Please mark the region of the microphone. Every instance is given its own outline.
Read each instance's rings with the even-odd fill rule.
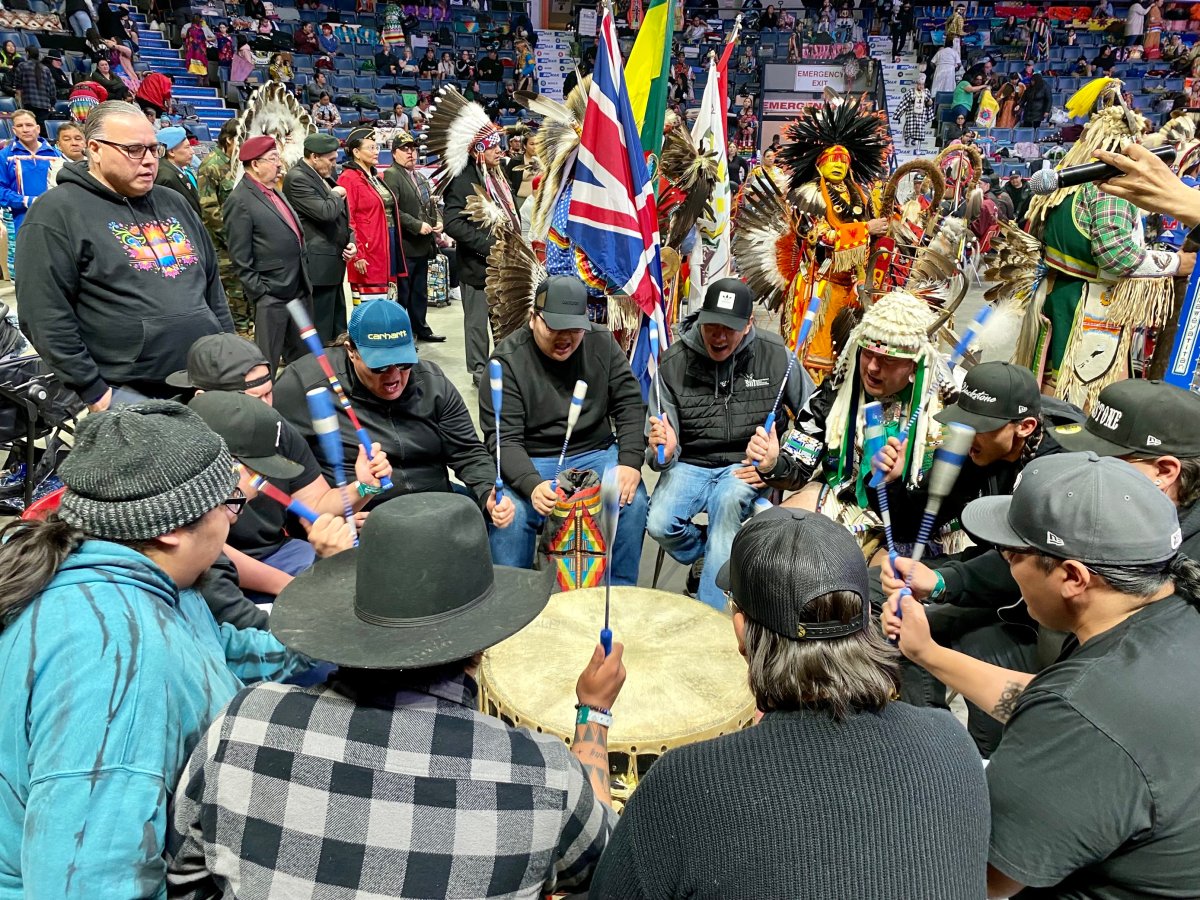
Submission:
[[[1035,195],[1048,195],[1060,189],[1074,187],[1090,182],[1101,181],[1127,174],[1115,166],[1099,161],[1057,170],[1041,170],[1033,174],[1029,179],[1030,190]],[[1169,165],[1174,162],[1177,154],[1173,146],[1163,146],[1149,151]]]

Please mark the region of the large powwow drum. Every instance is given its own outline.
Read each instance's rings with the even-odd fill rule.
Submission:
[[[611,782],[614,801],[622,806],[651,764],[668,749],[739,730],[754,721],[755,705],[747,685],[745,661],[740,657],[729,619],[706,605],[681,595],[634,587],[613,587],[611,621],[615,640],[625,644],[626,682],[612,712],[615,720],[608,737]],[[604,619],[604,588],[555,593],[540,616],[524,629],[485,653],[480,680],[482,710],[509,723],[559,737],[569,744],[574,733],[576,680],[594,650]]]

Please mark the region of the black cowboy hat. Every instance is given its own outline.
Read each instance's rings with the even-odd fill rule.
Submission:
[[[470,657],[521,630],[539,614],[549,600],[553,571],[535,571],[492,565],[486,526],[476,503],[457,493],[422,493],[398,497],[373,510],[361,532],[359,546],[318,562],[310,571],[294,579],[276,598],[269,626],[272,633],[287,647],[339,666],[366,669],[410,669],[430,667]]]

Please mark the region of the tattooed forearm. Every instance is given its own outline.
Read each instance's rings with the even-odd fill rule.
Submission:
[[[1013,714],[1017,700],[1026,686],[1018,682],[1008,681],[1004,685],[997,703],[990,712],[991,716],[1001,723],[1007,722]]]
[[[598,798],[606,804],[611,804],[611,795],[609,781],[609,765],[607,747],[607,728],[592,722],[576,726],[572,749],[582,765],[592,787]]]

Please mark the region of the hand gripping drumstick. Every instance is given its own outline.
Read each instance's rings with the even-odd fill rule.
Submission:
[[[306,392],[313,429],[318,438],[323,454],[333,469],[335,480],[342,495],[346,518],[352,533],[354,545],[358,546],[358,540],[355,532],[353,508],[348,489],[345,468],[344,452],[336,412],[326,387],[319,387]]]
[[[656,373],[654,379],[657,411],[657,415],[661,422],[663,416],[661,394],[661,374],[658,368],[660,362],[658,324],[654,321],[650,321],[649,337],[650,353],[656,364]],[[657,462],[659,466],[665,465],[665,445],[659,444],[657,448]]]
[[[885,442],[882,402],[875,401],[864,406],[865,428],[865,444],[864,451],[874,466]],[[880,483],[876,489],[877,497],[884,529],[886,545],[890,560],[894,563],[896,556],[886,483]]]
[[[252,472],[254,476],[251,483],[258,492],[282,505],[290,512],[312,525],[317,521],[318,514],[302,502],[270,483],[261,475]]]
[[[502,499],[503,483],[501,472],[500,443],[500,426],[503,395],[503,378],[501,365],[498,360],[492,358],[489,362],[489,378],[495,419],[496,455],[495,504],[499,505]]]
[[[580,416],[582,405],[587,393],[588,385],[584,380],[578,380],[574,388],[568,411],[565,437],[558,462],[555,478],[551,481],[551,491],[557,490],[558,478],[563,466],[570,438]]]
[[[927,502],[911,557],[911,564],[897,604],[897,615],[902,619],[902,600],[905,595],[911,596],[911,581],[917,565],[923,556],[925,545],[930,537],[935,519],[942,503],[953,487],[968,456],[976,432],[973,428],[959,423],[951,423],[944,433],[941,446],[936,450],[927,481]]]
[[[612,652],[612,633],[610,627],[610,603],[612,555],[620,512],[620,487],[615,465],[604,474],[601,490],[602,515],[601,526],[606,545],[605,550],[606,559],[605,578],[605,609],[604,626],[600,633],[600,640],[606,656]]]
[[[369,460],[373,459],[372,443],[368,434],[361,424],[341,384],[334,371],[305,306],[302,300],[297,299],[285,304],[303,339],[321,367],[342,408],[350,419],[359,441]],[[392,490],[393,484],[389,477],[384,477],[379,480],[383,491]]]

